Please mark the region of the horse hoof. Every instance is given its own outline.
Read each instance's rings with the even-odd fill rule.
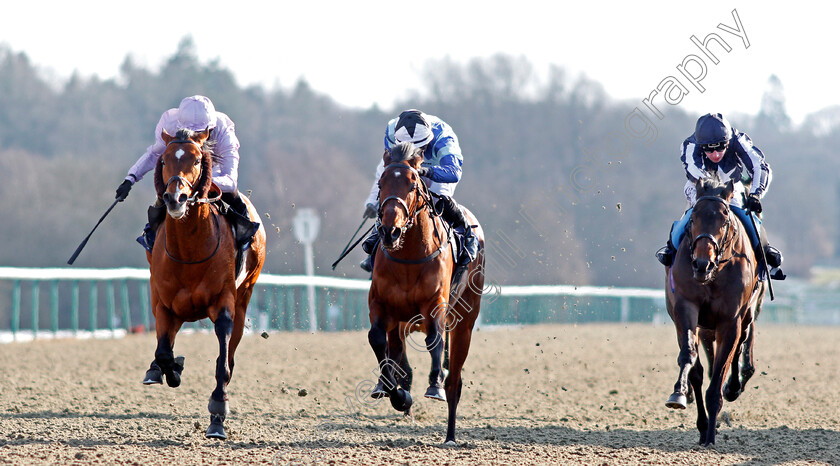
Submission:
[[[217,414],[210,414],[210,424],[205,435],[208,438],[214,438],[222,440],[225,440],[227,437],[223,424],[225,419],[225,415]],[[227,409],[227,404],[225,401],[225,409]],[[211,398],[211,405],[213,400]]]
[[[453,440],[447,440],[444,444],[444,446],[449,447],[456,447],[457,445],[457,443]]]
[[[181,378],[179,373],[175,372],[171,373],[173,374],[167,374],[166,377],[166,381],[168,386],[172,388],[174,388],[178,387],[181,383]]]
[[[370,397],[376,399],[380,399],[384,397],[389,397],[389,395],[385,389],[382,381],[379,381],[372,391]]]
[[[206,434],[206,438],[213,438],[221,440],[225,440],[227,437],[223,424],[219,421],[215,420],[215,416],[211,416],[211,423],[207,430]]]
[[[142,382],[144,385],[161,384],[163,383],[163,376],[162,371],[158,368],[150,368],[146,373]]]
[[[397,387],[395,395],[390,397],[390,401],[392,405],[392,407],[398,411],[403,412],[407,411],[412,407],[413,401],[411,394],[407,391]]]
[[[430,386],[426,391],[424,397],[440,401],[446,401],[446,396],[444,391],[439,387]]]
[[[687,400],[686,396],[679,393],[675,393],[671,395],[666,403],[666,406],[673,409],[687,409]]]

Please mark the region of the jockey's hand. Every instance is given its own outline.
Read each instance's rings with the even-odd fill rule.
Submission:
[[[429,167],[421,167],[417,169],[418,174],[422,177],[429,177],[431,170]]]
[[[757,213],[761,213],[763,209],[762,208],[760,200],[756,194],[751,194],[746,198],[745,208],[750,211]]]
[[[124,180],[119,186],[116,190],[116,194],[115,199],[122,201],[126,199],[132,187],[132,183],[128,180]]]
[[[366,206],[365,210],[363,214],[363,218],[375,218],[377,215],[377,210],[375,205],[368,203],[370,204],[366,204]]]

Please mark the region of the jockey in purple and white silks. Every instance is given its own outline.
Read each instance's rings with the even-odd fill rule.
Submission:
[[[683,142],[681,149],[681,156],[687,179],[684,190],[689,207],[681,219],[674,223],[666,246],[660,249],[655,256],[665,266],[671,265],[684,233],[696,200],[695,182],[716,172],[721,179],[734,181],[735,194],[730,204],[731,210],[742,220],[759,261],[762,255],[759,248],[763,247],[769,266],[780,270],[771,272],[772,278],[783,279],[784,275],[779,268],[782,262],[782,255],[778,250],[767,243],[759,215],[763,210],[760,201],[766,194],[772,179],[772,171],[760,149],[754,146],[748,135],[733,128],[721,113],[704,115],[698,119],[694,133]],[[761,232],[757,233],[747,215],[752,215],[756,225]],[[750,185],[747,193],[745,184]]]
[[[259,224],[250,221],[246,205],[239,195],[238,186],[239,142],[235,133],[233,121],[225,114],[215,110],[213,103],[205,96],[196,95],[182,99],[178,108],[173,108],[164,112],[155,128],[154,143],[148,147],[144,153],[129,170],[125,179],[116,191],[116,199],[123,200],[127,197],[133,184],[141,180],[143,176],[154,169],[166,146],[161,136],[163,130],[174,136],[180,128],[192,131],[211,130],[208,142],[212,145],[213,155],[212,174],[213,182],[222,191],[222,200],[231,207],[225,217],[235,226],[237,246],[241,252],[247,250]],[[151,252],[154,242],[156,229],[162,222],[165,215],[165,208],[159,198],[149,210],[149,223],[137,241]]]
[[[444,220],[454,227],[464,227],[466,252],[457,266],[465,266],[476,257],[478,245],[476,238],[469,226],[462,210],[452,198],[462,174],[463,158],[456,134],[447,123],[436,116],[425,114],[419,110],[411,109],[403,112],[396,118],[389,121],[385,130],[384,144],[386,151],[398,144],[411,141],[415,146],[424,149],[423,154],[424,159],[418,172],[429,181],[428,185],[430,190],[437,198],[436,209],[441,212]],[[378,181],[384,170],[384,161],[380,160],[376,170],[374,181],[366,201],[363,218],[377,218],[379,187]],[[362,245],[364,251],[370,255],[379,238],[377,228],[371,234]],[[360,264],[365,271],[371,272],[370,256]]]

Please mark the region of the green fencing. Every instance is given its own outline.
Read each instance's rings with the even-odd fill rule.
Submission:
[[[154,323],[149,301],[148,269],[127,269],[23,268],[0,267],[0,342],[67,335],[81,337],[116,336],[133,331],[152,331]],[[521,325],[547,323],[632,322],[669,323],[662,290],[631,288],[556,286],[499,286],[491,283],[482,290],[480,325]],[[367,299],[370,281],[326,277],[286,276],[262,274],[255,288],[248,311],[250,331],[328,331],[359,330],[369,328]],[[760,321],[783,323],[840,323],[838,311],[823,310],[819,321],[814,321],[815,311],[804,314],[808,300],[800,289],[772,302],[767,299]],[[212,328],[209,320],[184,325],[186,331]],[[310,306],[308,296],[315,296]]]

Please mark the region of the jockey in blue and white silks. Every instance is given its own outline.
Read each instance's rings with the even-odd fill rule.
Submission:
[[[155,168],[166,147],[161,135],[164,130],[173,137],[181,128],[196,132],[210,129],[208,141],[212,146],[213,156],[212,173],[213,183],[221,190],[222,200],[230,206],[225,215],[235,228],[237,248],[242,252],[248,249],[260,224],[250,221],[246,205],[239,195],[238,187],[239,143],[234,130],[234,123],[227,115],[216,110],[209,98],[199,95],[183,98],[178,108],[169,109],[162,114],[155,128],[154,141],[129,170],[123,182],[116,190],[116,199],[123,200],[127,197],[133,184],[141,180],[143,176]],[[149,222],[137,241],[151,253],[153,246],[157,228],[162,222],[166,212],[160,199],[149,209]]]
[[[452,197],[461,178],[463,159],[457,136],[448,124],[436,116],[426,114],[418,110],[412,109],[403,112],[396,118],[389,121],[385,128],[384,147],[386,151],[401,143],[410,142],[423,149],[424,160],[418,173],[429,180],[428,186],[431,192],[438,196],[437,205],[444,219],[454,227],[463,226],[465,231],[465,246],[466,252],[458,266],[466,266],[477,254],[477,241],[461,209]],[[384,160],[380,159],[369,195],[365,202],[364,218],[373,218],[377,217],[379,189],[378,181],[384,170]],[[375,228],[370,236],[363,244],[363,249],[370,255],[378,239],[378,229]],[[366,271],[371,271],[370,256],[359,264]]]
[[[766,194],[772,179],[772,171],[760,149],[754,146],[748,135],[733,128],[722,114],[705,114],[698,119],[694,133],[683,142],[681,148],[681,156],[687,179],[684,190],[689,207],[681,219],[674,223],[667,245],[658,251],[656,256],[663,265],[670,266],[683,235],[696,200],[696,181],[715,173],[723,180],[730,180],[734,182],[735,193],[730,205],[733,212],[742,220],[758,258],[762,258],[759,248],[763,242],[768,265],[775,268],[781,267],[782,255],[778,250],[766,243],[765,235],[755,230],[747,215],[752,215],[756,225],[761,231],[761,218],[758,214],[762,212],[761,200]],[[781,278],[785,275],[780,271],[772,275]],[[749,185],[748,193],[745,185]]]

